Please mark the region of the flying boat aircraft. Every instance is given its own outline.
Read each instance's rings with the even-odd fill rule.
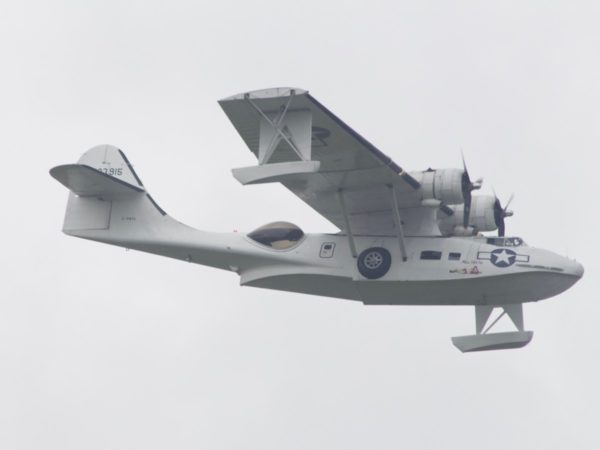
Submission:
[[[505,218],[513,214],[494,196],[471,194],[480,188],[483,180],[472,181],[463,158],[463,167],[407,172],[331,112],[305,90],[293,88],[273,88],[238,94],[218,102],[259,164],[232,170],[234,177],[244,185],[279,182],[341,230],[333,234],[306,234],[296,225],[286,222],[269,223],[249,233],[218,233],[196,230],[173,219],[157,204],[120,148],[103,144],[86,151],[76,164],[59,165],[49,173],[70,190],[63,229],[69,235],[239,273],[241,285],[360,301],[367,305],[474,305],[476,334],[451,338],[455,346],[464,352],[524,347],[534,334],[524,328],[522,303],[544,300],[567,290],[583,276],[582,264],[547,250],[530,247],[521,238],[505,236]],[[510,332],[489,332],[505,313],[517,329]],[[499,316],[488,325],[493,309],[500,308]],[[498,230],[497,237],[481,234]]]

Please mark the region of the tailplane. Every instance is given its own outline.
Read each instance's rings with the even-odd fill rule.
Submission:
[[[165,213],[149,194],[124,153],[114,146],[102,145],[88,150],[77,163],[58,166],[51,169],[49,174],[70,190],[63,228],[64,233],[72,236],[219,268],[229,270],[237,266],[241,254],[247,255],[247,249],[237,250],[232,246],[244,241],[240,236],[227,233],[212,233],[194,229],[175,220]]]
[[[131,236],[134,224],[137,233],[141,230],[150,231],[157,226],[166,215],[147,192],[138,176],[124,153],[116,147],[109,145],[101,145],[88,150],[77,163],[58,166],[51,169],[50,174],[70,190],[69,198],[63,226],[63,231],[67,234],[103,241],[120,239],[127,236]]]

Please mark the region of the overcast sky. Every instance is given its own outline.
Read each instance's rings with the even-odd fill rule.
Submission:
[[[0,3],[0,125],[2,148],[2,246],[0,296],[0,449],[259,449],[264,450],[383,449],[600,449],[600,362],[598,261],[600,112],[600,8],[597,2],[455,1],[284,2],[182,1],[5,1]],[[235,274],[67,237],[60,232],[68,192],[47,174],[54,165],[75,162],[86,149],[106,142],[123,148],[155,199],[169,214],[187,224],[207,230],[250,230],[275,219],[288,220],[313,233],[336,229],[280,185],[241,187],[229,171],[256,161],[215,101],[243,91],[276,86],[303,87],[407,170],[459,166],[462,146],[473,178],[484,176],[484,194],[494,188],[503,200],[516,193],[507,233],[522,236],[528,243],[579,259],[587,273],[575,287],[555,299],[525,306],[525,328],[535,330],[534,340],[525,349],[463,355],[451,345],[450,337],[474,331],[472,307],[365,307],[361,303],[241,287]]]

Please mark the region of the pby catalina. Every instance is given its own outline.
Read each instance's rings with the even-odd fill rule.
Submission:
[[[335,234],[305,234],[299,227],[287,222],[269,223],[249,233],[217,233],[195,230],[171,218],[151,197],[124,153],[112,145],[100,145],[84,153],[77,163],[58,166],[50,170],[51,175],[70,190],[63,230],[69,235],[237,272],[243,285],[360,301],[368,305],[471,305],[475,306],[476,334],[451,338],[461,352],[525,347],[534,333],[524,329],[522,303],[546,299],[567,290],[583,276],[584,268],[579,263],[546,250],[530,247],[519,237],[505,237],[505,218],[513,214],[494,196],[476,196],[471,193],[481,187],[482,180],[472,181],[463,160],[463,168],[406,172],[303,89],[275,88],[238,94],[218,102],[248,147],[257,157],[258,165],[233,169],[233,175],[242,185],[279,182],[341,230]],[[517,331],[492,333],[488,332],[505,313],[511,319]],[[494,307],[503,311],[486,327]],[[498,229],[498,236],[481,235]]]

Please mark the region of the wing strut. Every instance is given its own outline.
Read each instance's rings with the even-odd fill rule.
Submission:
[[[288,100],[285,105],[281,105],[279,112],[271,118],[268,114],[264,111],[250,98],[250,94],[245,94],[244,98],[262,119],[260,127],[260,140],[258,156],[259,161],[259,165],[266,164],[272,156],[280,141],[283,139],[302,161],[310,160],[311,154],[311,144],[312,114],[308,111],[289,111],[290,106],[295,96],[295,90],[292,89]]]
[[[337,193],[341,208],[344,220],[345,228],[348,237],[348,241],[351,253],[354,259],[357,257],[357,252],[355,244],[353,235],[351,230],[350,223],[346,206],[345,201],[343,190],[339,189]]]
[[[405,263],[407,260],[407,255],[403,227],[399,210],[398,203],[397,193],[393,185],[389,185],[391,193],[393,216],[396,230],[397,230],[399,245],[402,259]]]

